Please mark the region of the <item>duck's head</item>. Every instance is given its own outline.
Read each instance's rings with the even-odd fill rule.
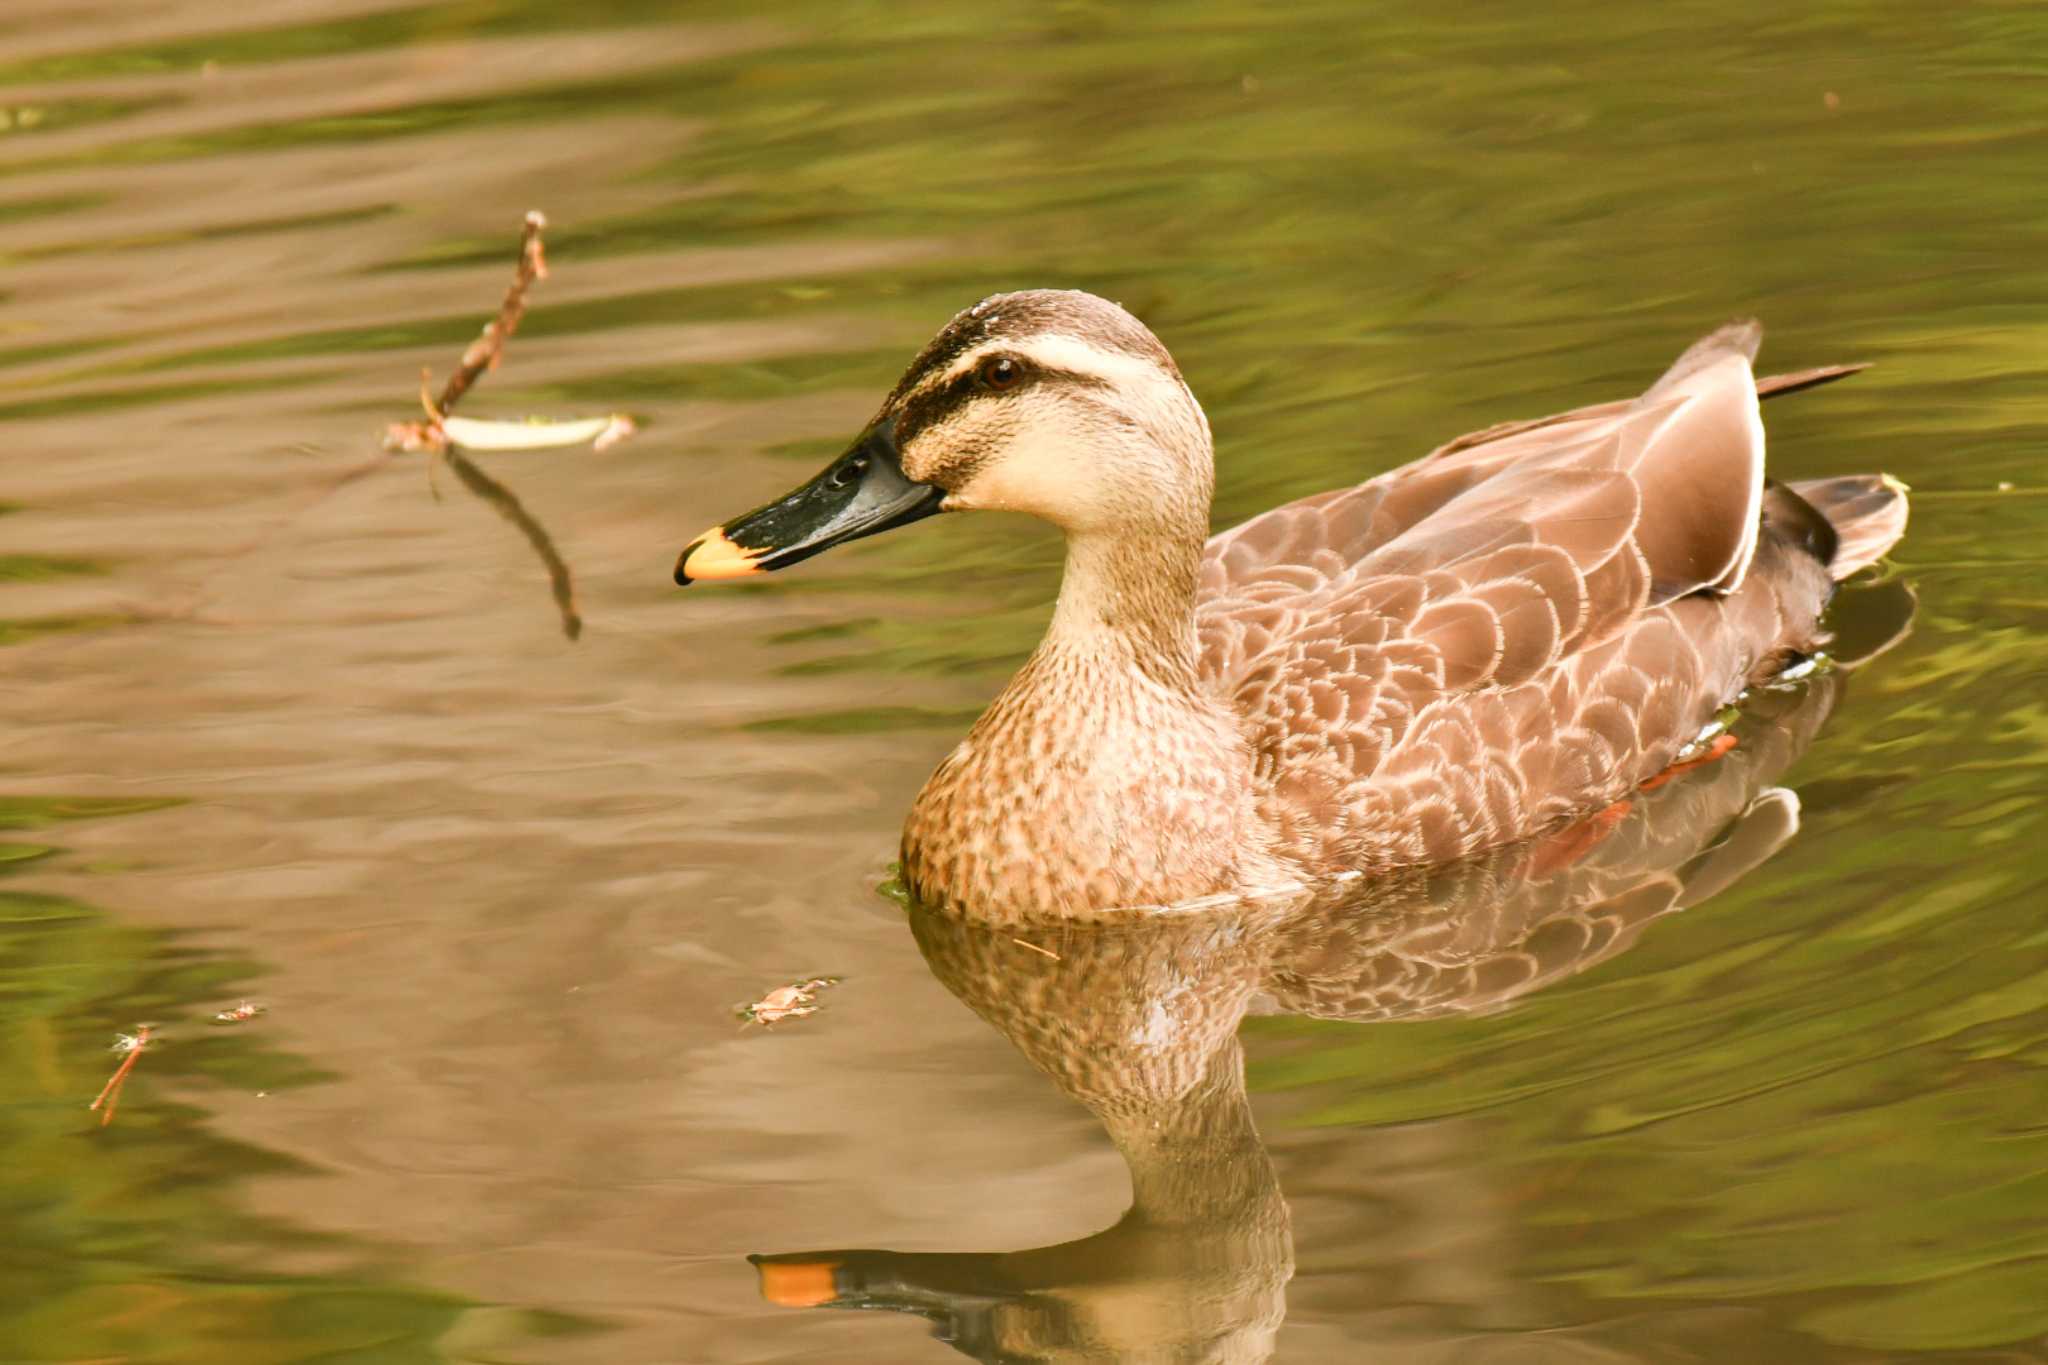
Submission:
[[[1148,534],[1204,527],[1213,478],[1207,422],[1164,347],[1143,324],[1115,303],[1078,291],[1037,290],[993,296],[956,316],[921,352],[853,445],[819,475],[784,497],[708,531],[686,547],[674,571],[677,583],[740,577],[793,564],[838,544],[944,511],[1005,510],[1034,514],[1073,534]]]

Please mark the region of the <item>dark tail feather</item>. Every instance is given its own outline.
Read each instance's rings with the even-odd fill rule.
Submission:
[[[1908,517],[1907,486],[1887,474],[1850,476],[1790,483],[1787,487],[1826,520],[1834,530],[1837,547],[1829,562],[1829,573],[1837,582],[1878,561],[1904,534]]]
[[[1860,372],[1871,367],[1867,363],[1826,366],[1759,378],[1756,382],[1758,397],[1762,399],[1794,393],[1831,382]]]

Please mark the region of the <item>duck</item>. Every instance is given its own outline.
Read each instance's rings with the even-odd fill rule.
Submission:
[[[1671,769],[1744,691],[1816,655],[1828,639],[1821,615],[1837,584],[1881,559],[1906,529],[1906,486],[1882,473],[1780,483],[1765,476],[1760,399],[1803,391],[1862,369],[1844,364],[1757,379],[1758,323],[1730,322],[1697,341],[1639,395],[1473,432],[1363,481],[1302,498],[1211,534],[1215,455],[1207,416],[1164,344],[1124,307],[1083,291],[1038,289],[993,295],[956,314],[918,354],[849,448],[803,486],[691,540],[675,564],[677,584],[736,580],[792,566],[835,546],[944,513],[1017,511],[1051,523],[1066,539],[1061,585],[1042,641],[912,801],[899,846],[902,883],[918,902],[991,919],[1157,912],[1454,861],[1565,829]]]
[[[764,1299],[787,1308],[904,1312],[932,1320],[935,1335],[962,1355],[989,1362],[1117,1360],[1265,1361],[1273,1355],[1296,1258],[1288,1200],[1248,1098],[1241,1023],[1248,1014],[1400,1024],[1493,1016],[1626,952],[1666,916],[1699,908],[1756,872],[1798,833],[1800,799],[1779,781],[1808,749],[1860,666],[1905,635],[1915,605],[1896,580],[1867,590],[1835,646],[1837,666],[1798,686],[1763,690],[1741,719],[1742,744],[1720,760],[1640,794],[1602,840],[1571,861],[1511,845],[1456,864],[1320,888],[1284,906],[1244,903],[1199,914],[995,922],[910,904],[911,934],[935,978],[1100,1124],[1128,1170],[1131,1204],[1113,1223],[1087,1236],[1039,1247],[952,1251],[814,1247],[752,1256]],[[1416,1206],[1413,1166],[1358,1152],[1347,1177],[1388,1211]],[[1454,1305],[1439,1305],[1446,1338],[1464,1338],[1470,1320]],[[1415,1235],[1440,1233],[1440,1209],[1412,1218]],[[1484,1298],[1490,1271],[1472,1261],[1473,1292]],[[1498,1240],[1479,1239],[1480,1261],[1498,1260]],[[1393,1295],[1398,1285],[1360,1282],[1360,1293]],[[1402,1316],[1404,1340],[1414,1340],[1413,1314]],[[1398,1219],[1374,1234],[1401,1236]]]

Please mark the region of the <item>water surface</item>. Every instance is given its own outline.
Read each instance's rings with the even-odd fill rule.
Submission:
[[[1697,333],[1735,313],[1765,318],[1767,368],[1869,359],[1873,372],[1769,409],[1773,468],[1799,478],[1884,468],[1914,485],[1914,526],[1874,589],[1917,596],[1909,634],[1828,697],[1834,714],[1770,782],[1797,792],[1798,832],[1744,878],[1494,1012],[1375,1024],[1255,1011],[1240,1031],[1247,1087],[1219,1102],[1217,1183],[1271,1169],[1291,1239],[1238,1359],[1336,1360],[2017,1360],[2048,1356],[2048,709],[2044,709],[2048,270],[2040,185],[2048,24],[2034,7],[1247,6],[694,5],[292,0],[261,6],[18,0],[0,18],[0,888],[0,1354],[11,1360],[949,1360],[914,1316],[791,1310],[764,1301],[746,1256],[835,1247],[978,1255],[1075,1244],[1117,1223],[1145,1176],[1097,1117],[956,998],[931,934],[878,894],[907,800],[1042,628],[1059,558],[1047,531],[1001,518],[947,519],[853,546],[755,587],[678,595],[667,573],[688,536],[802,478],[861,424],[911,353],[955,309],[999,288],[1070,284],[1121,299],[1169,344],[1216,426],[1219,523],[1385,468],[1465,429],[1632,392]],[[647,431],[617,450],[492,460],[575,569],[581,638],[566,639],[528,543],[456,481],[373,443],[489,312],[525,209],[549,211],[554,274],[471,415],[631,410]],[[845,977],[810,1019],[743,1032],[730,1006],[816,973]],[[117,1029],[163,1026],[106,1130],[88,1112]],[[1158,1285],[1121,1303],[1131,1359],[1165,1349]],[[202,1022],[245,996],[271,1011],[239,1029]]]

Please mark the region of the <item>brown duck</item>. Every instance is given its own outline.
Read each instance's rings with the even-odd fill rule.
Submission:
[[[1164,346],[1123,308],[1082,292],[1032,291],[994,296],[958,315],[924,348],[854,446],[808,484],[693,541],[676,565],[678,583],[755,574],[938,511],[1012,510],[1050,520],[1068,540],[1063,585],[1043,643],[920,792],[903,830],[903,873],[921,901],[997,916],[1171,906],[1447,861],[1569,824],[1667,769],[1728,702],[1824,642],[1819,616],[1837,581],[1878,559],[1905,529],[1904,486],[1880,474],[1781,485],[1766,480],[1758,400],[1850,374],[1841,366],[1757,380],[1750,369],[1761,329],[1734,323],[1699,341],[1639,397],[1476,432],[1362,484],[1301,499],[1210,537],[1213,452],[1206,418]]]
[[[764,1296],[787,1306],[893,1310],[924,1316],[957,1352],[987,1362],[1264,1361],[1273,1355],[1296,1259],[1289,1207],[1247,1099],[1238,1024],[1249,1011],[1363,1021],[1414,1021],[1491,1014],[1622,953],[1663,916],[1700,906],[1761,866],[1798,831],[1800,799],[1776,781],[1802,755],[1840,694],[1848,668],[1763,693],[1742,720],[1741,744],[1723,760],[1631,798],[1601,840],[1570,860],[1551,857],[1551,840],[1509,846],[1445,867],[1413,869],[1302,894],[1291,905],[1239,904],[1197,914],[992,921],[912,907],[911,928],[936,977],[1099,1121],[1129,1167],[1132,1205],[1111,1227],[1055,1245],[1000,1251],[809,1249],[755,1257]],[[1538,1229],[1522,1218],[1527,1193],[1489,1187],[1483,1162],[1457,1159],[1419,1183],[1415,1145],[1480,1140],[1469,1115],[1376,1129],[1348,1147],[1291,1143],[1290,1166],[1311,1152],[1326,1181],[1337,1150],[1348,1197],[1372,1206],[1375,1273],[1347,1266],[1344,1317],[1358,1348],[1344,1359],[1470,1358],[1474,1318],[1517,1294],[1499,1273]],[[1845,664],[1885,648],[1908,628],[1912,600],[1896,582],[1860,595],[1845,615]],[[1613,1359],[1571,1328],[1545,1324],[1538,1358]],[[1422,1265],[1451,1297],[1415,1301],[1410,1276]],[[1496,1337],[1502,1358],[1522,1358],[1535,1338]],[[1749,1358],[1732,1340],[1705,1348],[1709,1358]],[[1334,1248],[1319,1243],[1308,1257],[1328,1269]],[[1305,1236],[1315,1239],[1331,1225],[1311,1216]]]

